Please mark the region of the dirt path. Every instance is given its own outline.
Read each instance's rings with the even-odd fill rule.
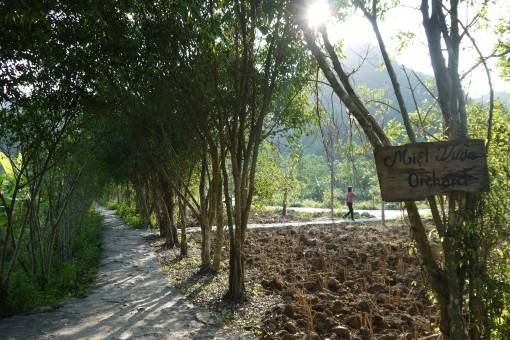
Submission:
[[[220,327],[210,314],[194,306],[172,288],[165,277],[155,256],[150,250],[143,237],[148,235],[147,231],[129,229],[113,212],[105,209],[98,209],[104,217],[103,239],[105,249],[96,285],[90,295],[82,299],[73,299],[60,306],[56,310],[36,314],[16,316],[0,320],[0,339],[50,339],[55,338],[78,339],[86,338],[111,339],[142,338],[147,339],[211,339],[220,336],[218,332]]]
[[[309,226],[342,226],[355,225],[372,222],[377,222],[382,220],[381,214],[380,210],[355,210],[355,212],[361,213],[366,212],[375,217],[367,218],[356,218],[355,222],[349,219],[324,217],[314,218],[307,221],[288,221],[265,223],[249,223],[247,226],[248,229],[258,229],[289,228],[293,228]],[[385,217],[387,221],[399,219],[408,214],[399,210],[388,210],[389,214]],[[296,211],[311,212],[316,212],[329,211],[328,209],[318,208],[293,208],[288,210],[288,211],[296,209]],[[185,229],[191,233],[196,233],[202,231],[198,226]],[[419,209],[420,214],[430,214],[430,209]],[[216,230],[216,226],[212,225],[212,230]],[[228,226],[224,226],[224,229],[227,230]]]
[[[326,208],[300,207],[290,207],[286,209],[288,213],[294,212],[315,213],[329,213],[331,209]],[[382,213],[380,209],[357,209],[354,206],[354,211],[361,214],[363,213],[367,213],[375,217],[372,218],[363,218],[362,221],[376,221],[382,219]],[[408,215],[405,210],[387,209],[385,211],[385,220],[396,220]],[[281,212],[282,206],[268,206],[267,208],[270,210],[277,211]],[[420,215],[431,214],[430,209],[419,209]],[[340,209],[336,208],[335,212],[339,211],[343,213],[347,211],[343,207]]]

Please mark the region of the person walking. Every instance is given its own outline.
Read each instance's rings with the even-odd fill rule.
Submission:
[[[350,215],[351,215],[351,219],[354,221],[353,201],[355,200],[356,196],[356,194],[352,191],[352,187],[350,185],[347,190],[346,200],[346,204],[349,210],[344,216],[344,218]]]

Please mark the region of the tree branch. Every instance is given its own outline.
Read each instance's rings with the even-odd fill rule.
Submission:
[[[486,149],[488,154],[490,144],[492,137],[493,116],[494,108],[494,93],[491,75],[486,60],[483,56],[481,51],[476,41],[469,32],[467,28],[464,27],[462,23],[458,19],[458,23],[464,28],[465,33],[468,37],[472,43],[475,49],[479,55],[481,59],[480,60],[484,67],[486,74],[489,87],[489,112],[487,124],[488,125],[487,130],[487,136]]]

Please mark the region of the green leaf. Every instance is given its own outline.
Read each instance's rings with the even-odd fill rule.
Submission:
[[[8,177],[12,178],[14,177],[14,173],[12,165],[9,158],[4,154],[5,153],[0,152],[0,165],[2,166],[3,170]]]
[[[7,225],[7,217],[3,208],[4,207],[0,208],[0,227]]]

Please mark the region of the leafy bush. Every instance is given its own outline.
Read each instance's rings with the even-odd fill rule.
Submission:
[[[111,210],[115,210],[119,207],[118,206],[117,202],[113,201],[109,201],[107,202],[106,203],[106,207]]]
[[[138,229],[142,228],[144,226],[144,222],[142,216],[136,212],[136,209],[125,203],[120,203],[117,207],[116,212],[129,226],[133,228]]]
[[[11,280],[11,284],[9,285],[9,289],[7,309],[4,313],[7,314],[15,312],[28,312],[41,304],[41,291],[37,287],[35,283],[25,272],[17,271],[12,274]]]

